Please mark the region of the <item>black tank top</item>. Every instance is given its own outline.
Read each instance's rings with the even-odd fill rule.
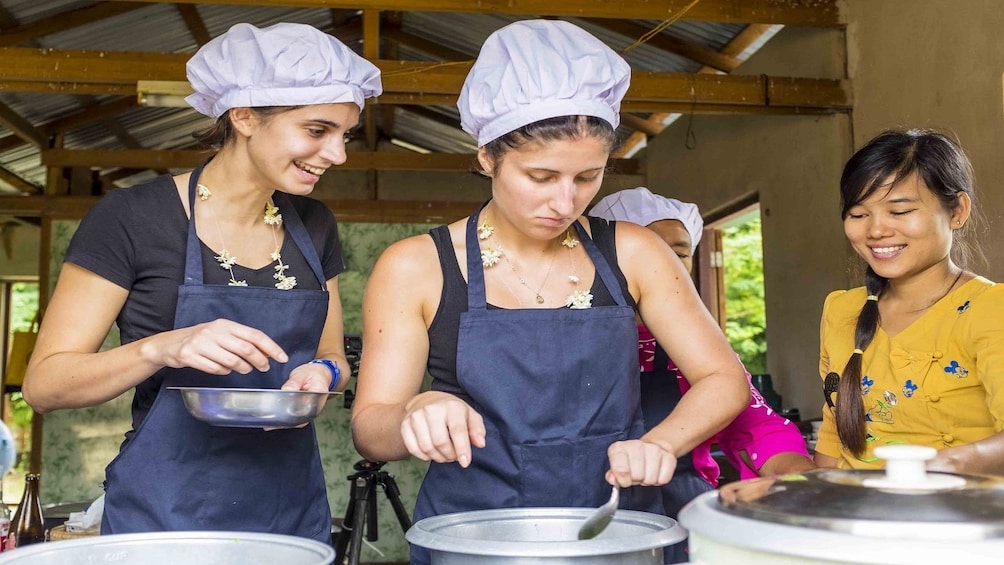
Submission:
[[[452,393],[470,402],[470,398],[459,384],[456,373],[457,353],[460,315],[467,310],[467,283],[458,264],[448,226],[443,225],[429,231],[435,243],[443,275],[443,287],[439,307],[428,332],[430,346],[427,370],[432,377],[432,389]],[[600,218],[588,217],[592,238],[601,253],[610,265],[630,306],[637,308],[628,289],[627,282],[617,263],[615,240],[615,223]],[[595,276],[590,291],[593,295],[593,304],[597,306],[608,306],[616,304],[600,277]],[[488,309],[498,308],[489,304]]]

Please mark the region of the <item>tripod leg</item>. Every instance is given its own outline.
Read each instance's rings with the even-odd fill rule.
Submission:
[[[343,564],[351,536],[355,528],[353,520],[357,503],[355,486],[350,491],[350,497],[340,530],[334,542],[335,552],[335,563],[339,565]]]
[[[363,536],[366,524],[369,507],[369,500],[374,489],[371,477],[360,477],[355,479],[354,488],[354,493],[356,497],[352,526],[350,545],[349,543],[346,565],[358,565],[363,542]]]
[[[412,526],[411,521],[405,508],[400,498],[400,492],[395,480],[392,476],[384,472],[381,476],[381,484],[387,497],[390,501],[398,521],[402,528],[405,533]]]

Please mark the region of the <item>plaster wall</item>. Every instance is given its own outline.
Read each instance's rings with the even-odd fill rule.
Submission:
[[[22,278],[38,276],[40,235],[40,230],[37,226],[11,221],[6,222],[0,222],[0,264],[0,277]]]
[[[658,193],[697,203],[704,216],[751,195],[758,195],[762,216],[769,372],[786,408],[798,407],[804,419],[822,415],[818,371],[818,329],[823,300],[830,290],[848,287],[849,252],[840,223],[837,183],[844,161],[849,157],[851,144],[851,119],[845,114],[814,116],[743,115],[682,117],[651,142],[647,151],[649,188]],[[844,71],[844,34],[839,30],[785,28],[739,69],[741,74],[841,78]],[[697,144],[691,151],[687,149],[688,128]]]
[[[1001,228],[1004,215],[1004,192],[1001,185],[1004,174],[1002,112],[1002,72],[1004,68],[1004,43],[999,39],[1004,23],[1004,13],[999,2],[988,0],[927,0],[920,2],[905,0],[849,0],[847,4],[848,26],[848,68],[854,84],[855,98],[853,122],[855,148],[882,130],[891,127],[932,127],[953,132],[971,158],[976,176],[978,201],[985,219],[978,235],[989,264],[970,266],[977,272],[997,281],[1004,281],[1004,241],[994,233]]]

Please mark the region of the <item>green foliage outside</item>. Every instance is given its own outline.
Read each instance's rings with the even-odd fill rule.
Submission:
[[[15,331],[26,331],[30,329],[38,308],[39,298],[39,285],[35,283],[18,282],[12,284],[11,305],[11,334]],[[10,393],[10,401],[11,413],[7,419],[15,435],[24,438],[30,429],[33,411],[23,399],[20,392]],[[22,445],[22,451],[19,455],[17,467],[27,469],[28,461]]]
[[[726,335],[731,345],[739,355],[751,374],[767,373],[766,352],[766,323],[761,222],[758,213],[745,221],[723,229],[723,255],[725,266],[726,308]]]

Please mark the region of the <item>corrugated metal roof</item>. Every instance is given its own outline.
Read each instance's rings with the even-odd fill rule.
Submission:
[[[193,53],[198,47],[176,4],[151,4],[103,20],[39,38],[30,45],[58,49]],[[503,15],[432,12],[402,12],[400,20],[404,32],[451,49],[473,60],[485,39],[495,30],[523,18]],[[340,40],[361,51],[361,26],[345,26],[333,30],[335,14],[352,15],[354,11],[235,5],[194,4],[211,36],[218,36],[235,23],[248,22],[262,27],[283,21],[305,23],[339,35]],[[190,109],[138,107],[111,117],[144,148],[169,149],[191,146],[191,132],[208,124],[208,120]],[[430,112],[444,116],[448,123],[460,120],[456,108],[450,107],[428,107],[420,114],[403,107],[395,107],[393,131],[385,133],[403,141],[439,152],[474,152],[474,142],[461,130],[428,118]],[[70,114],[107,98],[53,94],[0,93],[0,101],[36,127]],[[677,22],[660,32],[717,52],[742,30],[744,25],[695,22]],[[0,0],[0,8],[22,25],[48,18],[93,4],[92,0]],[[625,58],[635,70],[686,72],[698,71],[701,64],[644,43],[625,54]],[[106,121],[98,121],[66,131],[64,146],[68,148],[113,149],[127,146],[109,130]],[[45,168],[40,165],[37,148],[22,145],[0,152],[0,165],[38,186],[44,184]],[[624,36],[584,20],[570,19],[618,51],[634,43],[637,38]],[[437,61],[436,56],[411,45],[398,45],[399,59]],[[660,24],[658,20],[635,20],[631,22],[650,29]],[[0,192],[10,192],[13,188],[0,181]],[[624,138],[632,131],[622,126],[620,133]],[[10,131],[0,128],[0,138],[11,135]]]

